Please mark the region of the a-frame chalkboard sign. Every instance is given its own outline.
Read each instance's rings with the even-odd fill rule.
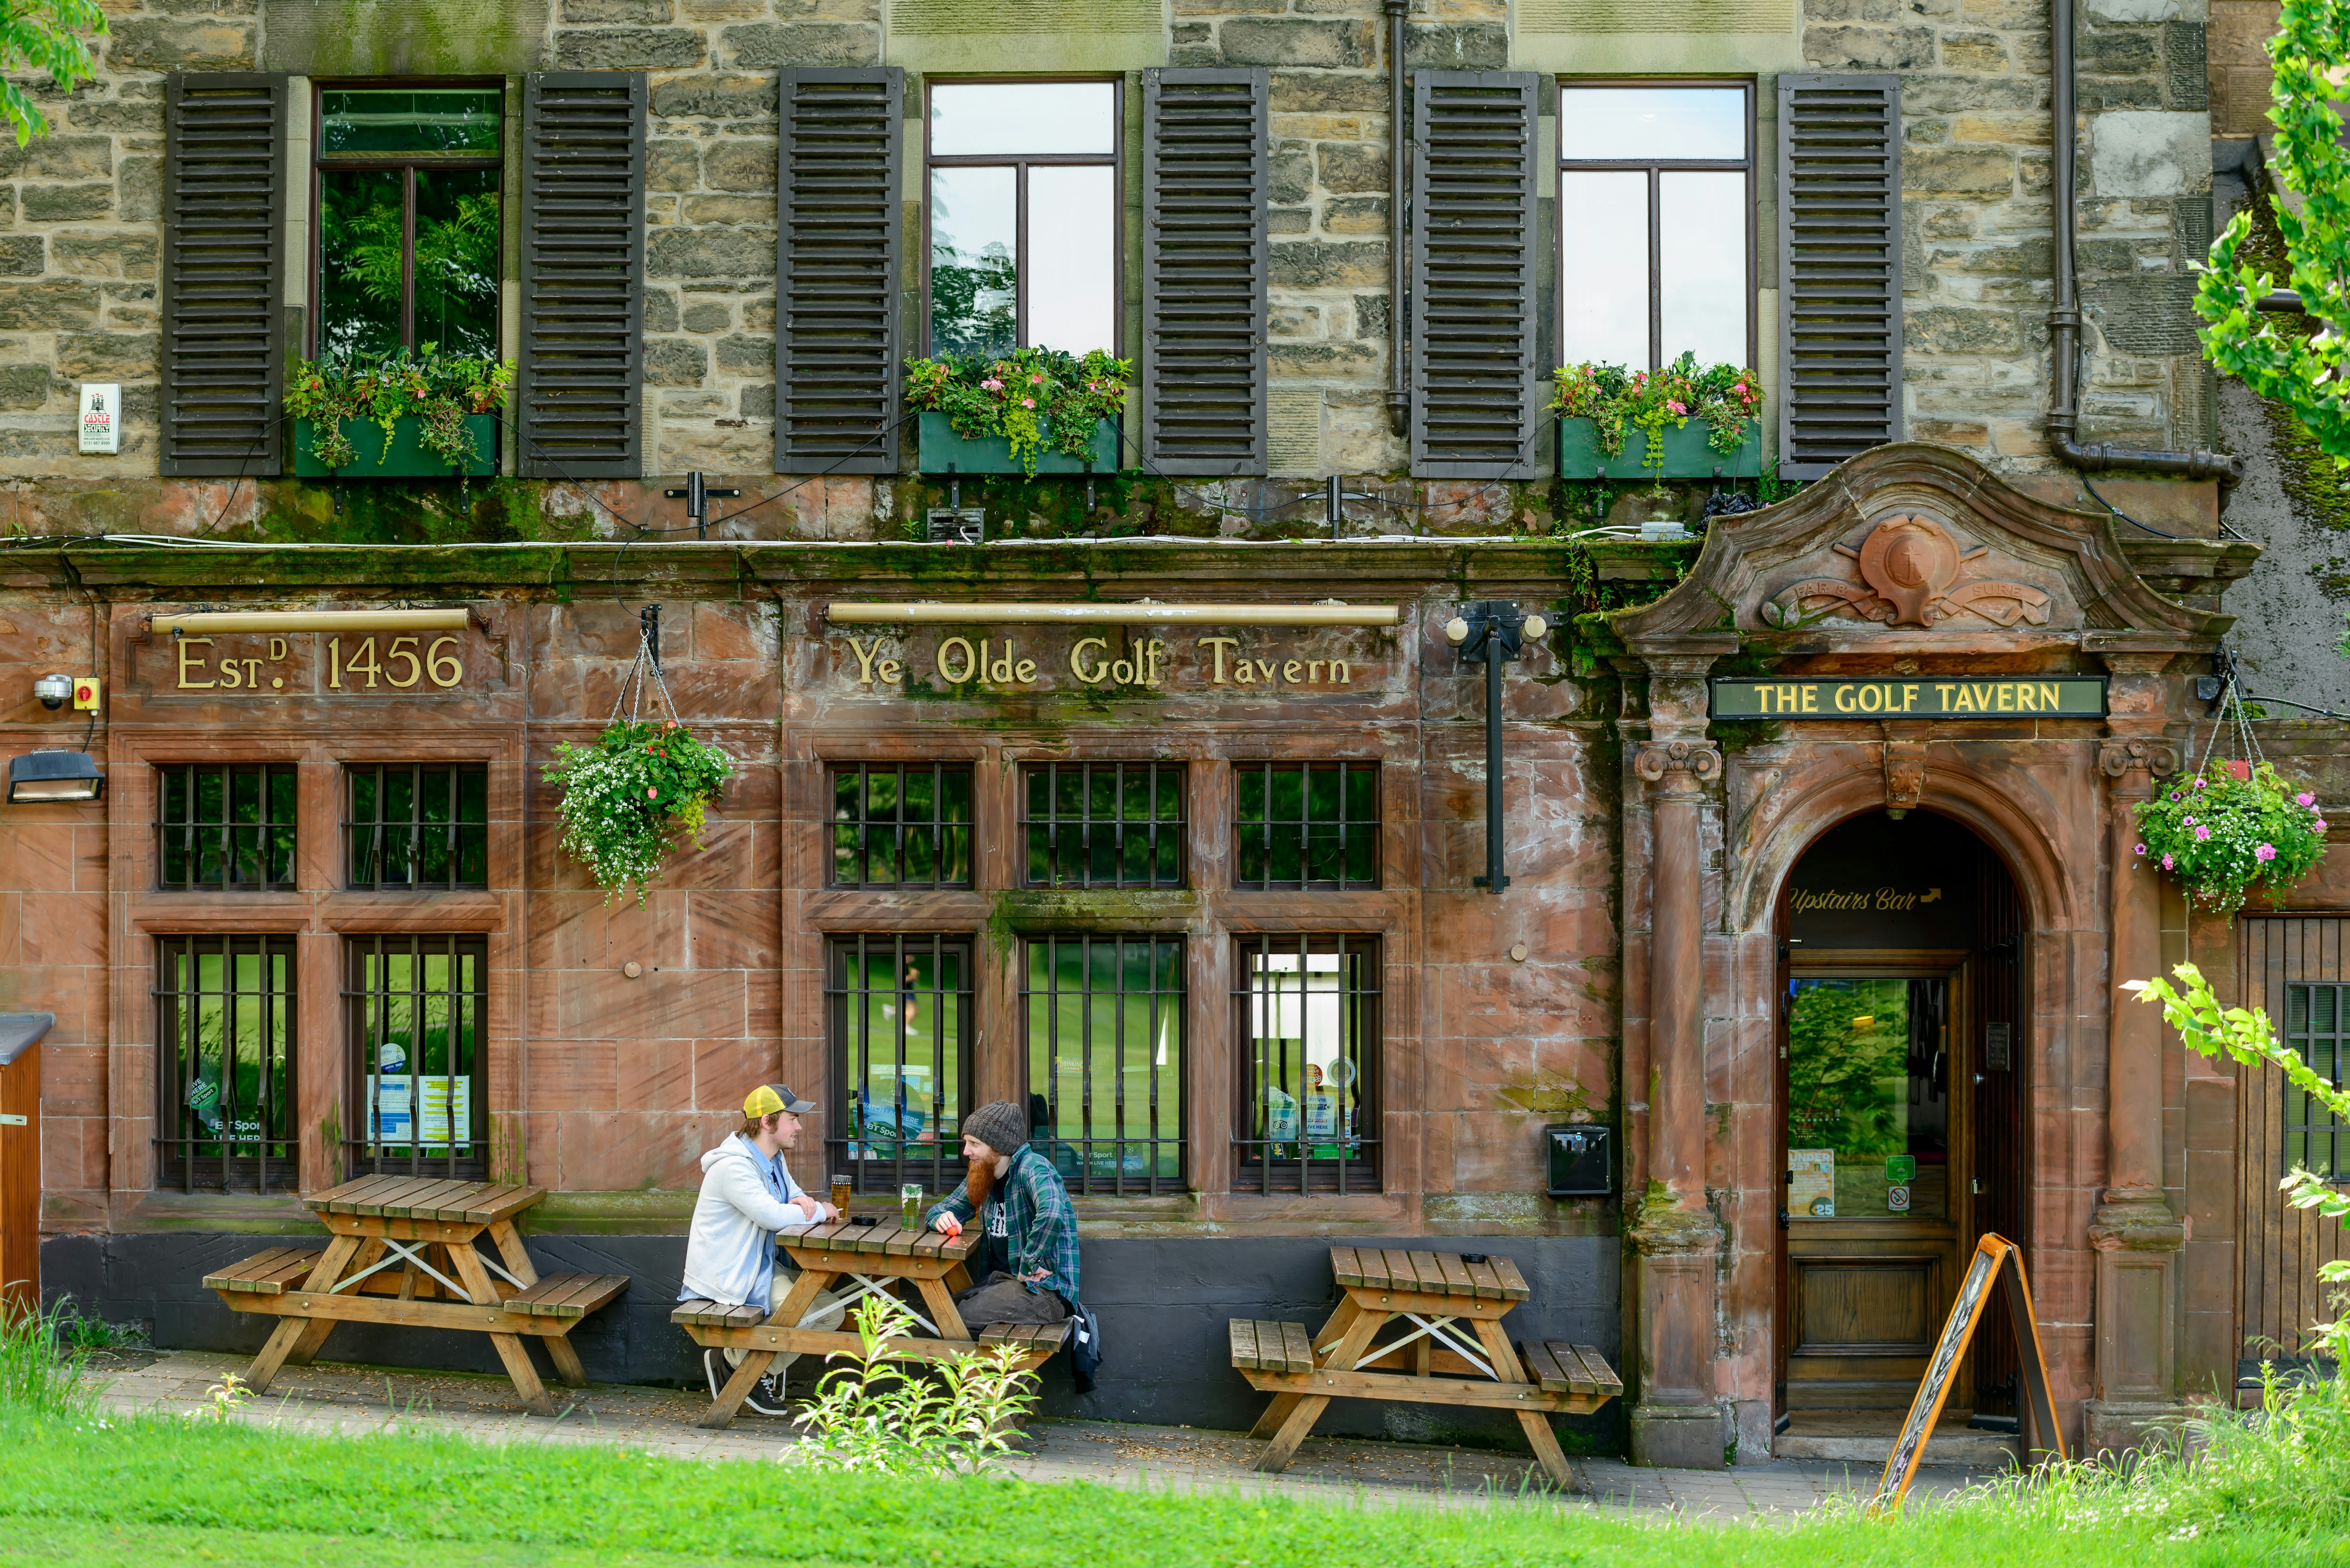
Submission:
[[[1971,1340],[1996,1277],[2003,1282],[2017,1344],[2020,1428],[2027,1462],[2065,1456],[2061,1432],[2055,1420],[2052,1391],[2019,1246],[1995,1234],[1982,1236],[1867,1512],[1887,1516],[1899,1508],[1947,1398],[1950,1381]]]

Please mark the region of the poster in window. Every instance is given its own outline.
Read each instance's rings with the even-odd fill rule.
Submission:
[[[446,1145],[453,1141],[470,1141],[470,1078],[384,1075],[378,1079],[377,1142]],[[411,1085],[420,1085],[421,1105],[411,1105]],[[451,1113],[452,1098],[458,1132],[453,1140],[451,1129]],[[421,1116],[421,1130],[412,1130],[411,1116]]]
[[[1299,1106],[1297,1100],[1275,1085],[1266,1088],[1266,1111],[1265,1137],[1271,1141],[1293,1141],[1298,1137]]]
[[[1835,1149],[1790,1149],[1788,1156],[1789,1189],[1787,1207],[1791,1216],[1829,1218],[1835,1216]]]
[[[1311,1092],[1304,1096],[1305,1132],[1307,1139],[1319,1140],[1332,1139],[1338,1136],[1336,1106],[1337,1096],[1323,1092]]]

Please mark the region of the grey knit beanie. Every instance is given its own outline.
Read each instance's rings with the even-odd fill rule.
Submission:
[[[1027,1117],[1014,1102],[999,1100],[982,1106],[963,1120],[962,1135],[977,1138],[1000,1154],[1009,1155],[1017,1152],[1027,1141]]]

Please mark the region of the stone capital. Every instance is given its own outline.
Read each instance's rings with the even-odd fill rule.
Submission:
[[[1641,742],[1635,761],[1635,772],[1644,781],[1669,791],[1689,790],[1719,777],[1722,767],[1720,748],[1711,741],[1674,740]]]
[[[1889,739],[1884,743],[1883,763],[1886,805],[1888,814],[1898,816],[1918,807],[1921,801],[1927,773],[1927,747],[1923,741]]]
[[[2098,768],[2122,790],[2149,788],[2153,778],[2176,773],[2181,765],[2178,746],[2165,736],[2106,740],[2099,744]]]
[[[2162,1253],[2180,1251],[2191,1234],[2191,1220],[2175,1214],[2160,1193],[2130,1189],[2106,1189],[2087,1233],[2092,1249],[2099,1252]]]

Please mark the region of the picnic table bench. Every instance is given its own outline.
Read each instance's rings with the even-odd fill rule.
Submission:
[[[972,1283],[964,1262],[980,1242],[970,1231],[952,1240],[932,1230],[909,1230],[894,1220],[881,1224],[845,1220],[778,1234],[778,1240],[801,1272],[787,1298],[770,1314],[762,1307],[686,1300],[672,1312],[671,1320],[703,1347],[741,1348],[748,1353],[698,1425],[713,1429],[730,1426],[754,1385],[780,1354],[860,1355],[863,1342],[854,1331],[807,1329],[797,1326],[820,1293],[841,1282],[840,1305],[849,1309],[865,1295],[891,1295],[910,1285],[918,1302],[907,1303],[917,1323],[935,1337],[892,1336],[882,1343],[889,1359],[944,1359],[1007,1345],[1018,1351],[1021,1370],[1039,1367],[1067,1338],[1071,1324],[987,1324],[974,1339],[951,1298]]]
[[[530,1412],[552,1417],[554,1407],[524,1345],[527,1337],[543,1341],[562,1383],[584,1387],[585,1371],[567,1336],[581,1321],[626,1289],[628,1276],[568,1272],[537,1275],[514,1224],[514,1218],[546,1197],[539,1187],[377,1175],[302,1199],[331,1233],[325,1251],[276,1246],[203,1279],[233,1311],[280,1316],[281,1322],[244,1376],[254,1393],[265,1392],[285,1364],[307,1365],[339,1322],[359,1322],[486,1333]],[[496,1249],[495,1258],[476,1250],[484,1232]]]
[[[1331,1250],[1332,1267],[1346,1296],[1318,1333],[1309,1334],[1303,1324],[1232,1319],[1229,1326],[1232,1362],[1254,1388],[1275,1396],[1250,1435],[1270,1439],[1255,1468],[1268,1471],[1284,1470],[1333,1397],[1505,1408],[1514,1413],[1544,1469],[1562,1487],[1574,1485],[1573,1475],[1547,1420],[1552,1414],[1586,1414],[1622,1394],[1621,1380],[1595,1347],[1555,1342],[1513,1345],[1500,1320],[1530,1293],[1520,1272],[1507,1257],[1338,1247]],[[1388,1340],[1377,1337],[1391,1322],[1409,1329]]]

